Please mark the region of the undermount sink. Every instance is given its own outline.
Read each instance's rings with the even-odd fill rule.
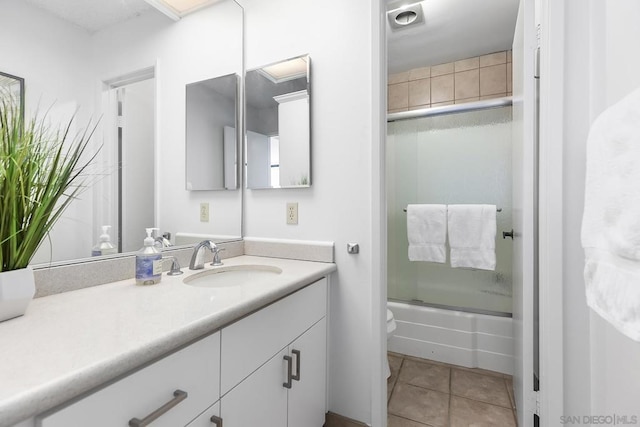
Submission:
[[[183,279],[183,283],[191,286],[212,288],[215,287],[232,287],[259,282],[268,279],[273,278],[282,273],[282,270],[278,267],[266,265],[239,265],[237,266],[229,266],[203,271],[187,277]]]

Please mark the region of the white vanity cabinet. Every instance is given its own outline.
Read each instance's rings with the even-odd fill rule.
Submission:
[[[98,427],[128,426],[177,427],[244,427],[261,425],[271,427],[321,427],[324,423],[326,408],[326,344],[327,278],[323,278],[243,318],[200,340],[92,393],[16,426],[55,427],[87,426]]]
[[[145,426],[156,414],[158,418],[151,422],[154,427],[168,427],[185,426],[219,399],[219,376],[220,332],[216,332],[164,358],[57,411],[36,418],[36,427],[59,427],[82,426],[102,427],[125,426]]]
[[[227,327],[222,330],[221,381],[221,394],[220,411],[225,427],[244,427],[252,425],[261,425],[273,427],[321,427],[324,423],[326,407],[326,310],[327,280],[323,279],[300,291]]]

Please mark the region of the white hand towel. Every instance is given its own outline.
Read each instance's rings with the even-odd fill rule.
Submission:
[[[486,270],[495,270],[496,262],[495,247],[496,225],[496,205],[448,205],[448,228],[449,242],[451,253],[450,258],[452,267],[462,267]]]
[[[447,215],[446,205],[408,205],[407,210],[407,232],[409,244],[408,255],[410,261],[425,261],[443,263],[446,261],[446,249],[445,245],[446,241]]]
[[[584,273],[588,305],[621,332],[636,341],[640,341],[640,90],[639,88],[602,113],[592,124],[587,143],[587,162],[584,211],[582,227],[582,243],[586,258]]]

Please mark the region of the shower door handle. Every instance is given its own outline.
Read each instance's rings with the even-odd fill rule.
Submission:
[[[505,238],[510,237],[513,241],[514,235],[514,233],[513,228],[512,230],[507,232],[505,231],[502,232],[503,239],[507,239]]]

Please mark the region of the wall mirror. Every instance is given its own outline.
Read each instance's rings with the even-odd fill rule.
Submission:
[[[40,248],[31,264],[73,262],[90,257],[105,224],[110,226],[111,242],[122,252],[136,251],[141,247],[146,227],[158,227],[160,234],[170,232],[172,244],[188,243],[203,238],[225,241],[241,238],[242,195],[240,191],[186,191],[185,184],[186,85],[216,76],[243,75],[243,10],[234,0],[216,1],[187,15],[169,17],[144,0],[102,0],[98,2],[78,2],[71,8],[66,0],[3,0],[0,15],[0,44],[2,48],[2,71],[26,79],[25,114],[27,118],[46,111],[51,124],[65,123],[77,111],[72,132],[81,131],[91,119],[101,121],[92,142],[101,151],[87,180],[87,187],[78,200],[74,201]],[[208,206],[210,215],[201,218],[199,207],[204,204]]]
[[[238,175],[237,164],[239,142],[237,119],[239,75],[233,74],[188,84],[186,88],[186,190],[233,190],[237,188]]]
[[[245,82],[246,112],[246,176],[247,188],[254,189],[310,187],[311,183],[311,126],[310,103],[311,99],[310,80],[310,59],[308,54],[247,71]]]
[[[20,101],[20,106],[21,112],[24,113],[24,79],[7,73],[0,72],[0,99],[4,97],[9,97]]]

